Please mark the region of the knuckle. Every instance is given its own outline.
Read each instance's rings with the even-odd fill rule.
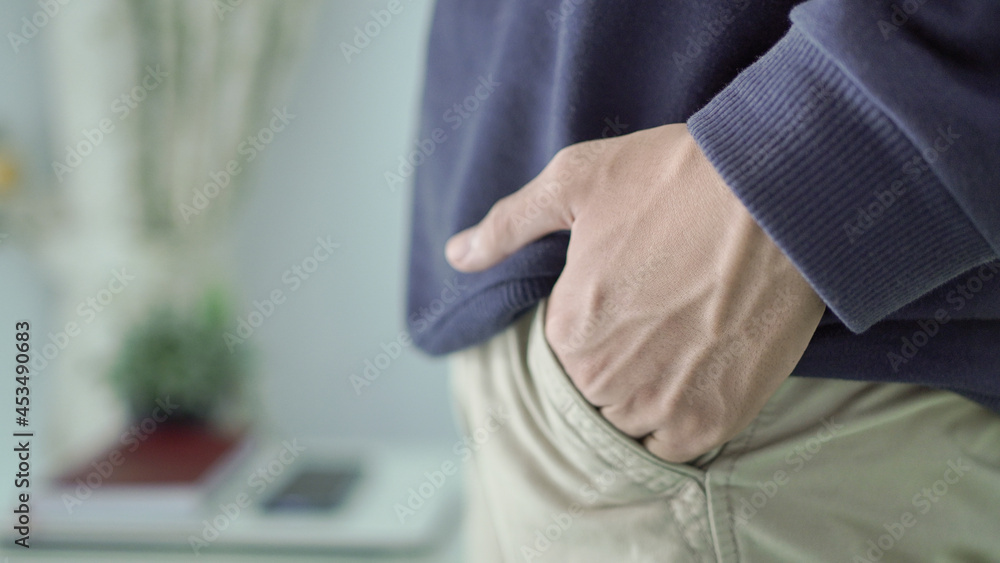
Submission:
[[[483,221],[486,228],[483,232],[489,243],[496,244],[501,244],[515,235],[514,222],[512,214],[512,208],[509,196],[498,201],[490,210]]]
[[[518,215],[508,206],[507,211],[499,215],[495,223],[495,230],[494,232],[497,237],[497,241],[502,248],[507,248],[511,241],[518,239],[519,231],[518,225],[523,224],[522,220],[523,218]]]
[[[607,387],[606,382],[606,378],[601,377],[601,373],[592,365],[587,362],[577,362],[568,372],[570,378],[583,397],[593,404],[599,404],[603,403],[602,398],[605,393]]]
[[[567,302],[564,295],[560,294],[557,287],[550,299],[546,313],[546,336],[553,351],[560,361],[568,376],[583,396],[592,404],[600,404],[612,394],[616,379],[610,371],[616,354],[616,349],[609,349],[601,344],[602,338],[601,331],[607,316],[592,313],[587,307],[582,307],[577,299]]]
[[[577,145],[568,145],[558,150],[551,160],[548,167],[557,171],[565,167],[572,162],[574,156],[577,150]]]
[[[601,404],[602,400],[608,389],[608,378],[602,376],[604,372],[602,365],[585,352],[578,332],[567,327],[571,326],[564,321],[554,320],[553,324],[547,327],[547,336],[550,346],[562,365],[567,375],[582,396],[589,402],[593,404]]]
[[[545,174],[562,182],[571,182],[580,177],[585,173],[585,167],[590,159],[587,156],[587,143],[579,143],[564,147],[557,152],[549,163],[545,170]]]
[[[686,463],[711,450],[713,446],[705,446],[699,443],[681,443],[674,440],[671,440],[658,445],[658,449],[652,453],[654,453],[666,461],[673,463]]]
[[[577,172],[586,160],[583,153],[584,143],[566,146],[558,151],[551,163],[557,173],[570,174]]]
[[[707,452],[726,441],[729,436],[729,427],[725,419],[712,409],[698,408],[692,409],[686,399],[680,398],[667,409],[659,426],[660,430],[655,438],[659,441],[657,454],[668,461],[676,463],[686,462]]]
[[[549,342],[553,349],[563,355],[567,355],[575,350],[580,347],[572,343],[570,338],[571,334],[568,316],[559,308],[550,305],[556,301],[554,297],[550,297],[549,306],[546,312],[546,335]]]

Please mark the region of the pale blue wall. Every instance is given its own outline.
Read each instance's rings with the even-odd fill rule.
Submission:
[[[352,41],[355,26],[362,26],[371,19],[370,10],[385,8],[384,1],[326,2],[312,49],[288,106],[298,117],[271,149],[259,173],[259,186],[239,225],[238,254],[249,297],[258,297],[282,286],[281,273],[308,254],[316,236],[328,234],[342,246],[289,299],[255,337],[265,352],[270,375],[264,387],[271,414],[293,435],[308,433],[354,434],[405,439],[449,437],[452,425],[443,363],[426,360],[410,346],[358,397],[348,379],[351,373],[361,376],[365,361],[381,352],[380,345],[395,339],[402,328],[409,190],[390,191],[383,178],[413,137],[431,2],[402,2],[404,9],[348,64],[339,44]]]

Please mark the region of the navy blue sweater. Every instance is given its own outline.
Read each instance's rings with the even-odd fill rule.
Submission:
[[[759,223],[791,259],[829,307],[794,375],[914,383],[950,389],[1000,412],[1000,90],[1000,4],[994,1],[862,0],[761,1],[438,0],[431,33],[419,141],[396,178],[412,178],[414,189],[407,323],[416,345],[434,355],[476,344],[497,333],[549,293],[564,264],[569,234],[554,234],[537,241],[486,273],[458,274],[443,260],[447,237],[479,221],[496,200],[516,190],[538,173],[559,149],[572,143],[685,121],[702,150]]]

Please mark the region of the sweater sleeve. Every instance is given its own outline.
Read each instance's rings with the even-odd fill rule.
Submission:
[[[1000,252],[1000,24],[1000,4],[991,0],[943,2],[932,0],[810,0],[791,11],[792,26],[788,34],[688,120],[689,129],[703,151],[765,231],[781,247],[830,308],[852,332],[859,332],[969,269],[996,258]]]

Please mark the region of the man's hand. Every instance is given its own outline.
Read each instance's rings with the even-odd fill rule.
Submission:
[[[489,268],[529,242],[554,231],[571,229],[566,265],[549,299],[544,330],[551,347],[580,392],[620,431],[642,441],[653,454],[672,462],[686,462],[725,442],[747,426],[800,359],[823,314],[824,304],[796,269],[757,224],[706,159],[683,124],[672,124],[620,137],[577,144],[560,150],[541,174],[517,192],[497,202],[481,223],[449,239],[445,255],[457,270],[468,272]]]

